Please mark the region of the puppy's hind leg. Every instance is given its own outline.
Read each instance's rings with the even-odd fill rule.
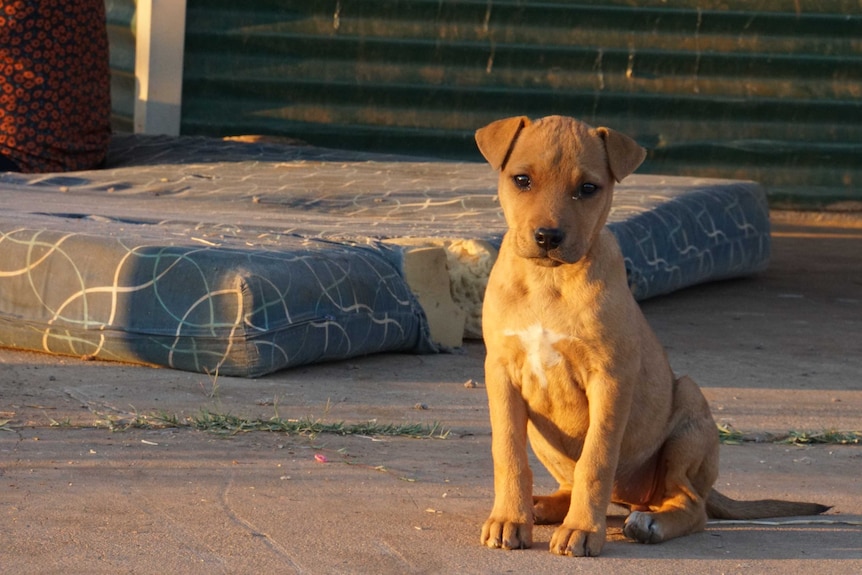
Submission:
[[[533,497],[534,509],[534,518],[535,524],[543,525],[554,524],[561,524],[570,508],[571,496],[571,489],[562,488],[550,495]]]
[[[687,377],[677,380],[674,402],[680,416],[674,430],[662,448],[660,455],[665,474],[658,482],[658,489],[649,505],[649,511],[633,511],[626,520],[623,534],[642,543],[656,543],[703,530],[707,520],[706,499],[718,474],[718,434],[706,401],[696,384]]]

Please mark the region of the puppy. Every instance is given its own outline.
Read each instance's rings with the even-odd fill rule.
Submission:
[[[598,556],[606,540],[606,510],[611,501],[631,509],[624,526],[624,535],[640,542],[656,543],[704,529],[708,517],[740,519],[821,513],[829,508],[815,504],[777,501],[737,502],[712,489],[718,473],[719,437],[708,404],[697,385],[688,377],[674,377],[663,349],[630,293],[619,245],[604,225],[611,207],[614,185],[639,167],[646,152],[630,138],[606,127],[593,128],[572,118],[553,116],[532,122],[526,117],[503,118],[475,132],[478,147],[491,166],[500,172],[498,193],[508,228],[489,280],[483,307],[483,333],[487,348],[485,371],[492,432],[495,496],[493,510],[482,528],[481,543],[489,547],[511,549],[531,547],[533,523],[560,524],[550,540],[550,551],[561,555]],[[534,452],[560,485],[554,494],[534,497],[526,447],[528,437]]]

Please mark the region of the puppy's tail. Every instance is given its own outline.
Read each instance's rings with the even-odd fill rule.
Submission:
[[[709,518],[718,519],[732,519],[743,520],[776,517],[817,515],[831,509],[830,507],[815,503],[774,500],[739,501],[730,498],[713,489],[712,489],[706,501],[706,508]]]

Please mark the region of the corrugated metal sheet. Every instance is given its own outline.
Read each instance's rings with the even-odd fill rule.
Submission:
[[[505,115],[567,114],[630,133],[651,150],[644,172],[751,178],[766,184],[775,204],[784,200],[823,203],[862,198],[862,0],[612,0],[597,2],[502,0],[188,0],[182,131],[191,134],[274,134],[298,138],[319,145],[474,159],[479,159],[471,137],[474,129]]]
[[[133,131],[133,122],[135,91],[135,38],[133,32],[133,23],[135,11],[135,0],[105,0],[110,53],[112,112],[112,126],[115,131],[129,132]]]

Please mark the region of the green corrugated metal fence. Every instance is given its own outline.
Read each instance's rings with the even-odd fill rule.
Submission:
[[[862,0],[666,0],[582,2],[510,0],[188,0],[182,133],[211,135],[270,134],[294,137],[319,145],[480,160],[471,137],[476,128],[505,115],[567,114],[628,132],[650,149],[645,172],[757,179],[766,185],[774,203],[826,204],[844,200],[862,200]]]

